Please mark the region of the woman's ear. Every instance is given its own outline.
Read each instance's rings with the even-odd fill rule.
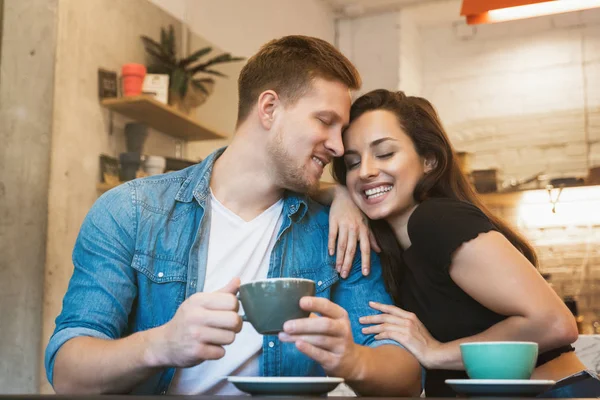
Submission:
[[[259,121],[265,130],[269,130],[273,123],[275,110],[280,103],[280,100],[276,92],[272,90],[266,90],[260,94],[257,105]]]
[[[424,158],[424,172],[427,173],[431,172],[433,170],[437,167],[437,160],[434,155],[429,155]]]

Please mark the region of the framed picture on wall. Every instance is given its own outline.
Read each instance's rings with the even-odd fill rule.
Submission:
[[[113,98],[118,97],[118,80],[116,72],[107,70],[100,68],[98,71],[98,93],[100,99],[109,98]]]

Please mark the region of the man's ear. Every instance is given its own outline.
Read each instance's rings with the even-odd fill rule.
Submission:
[[[276,92],[272,90],[266,90],[260,94],[257,105],[258,110],[258,114],[259,120],[264,129],[269,130],[273,123],[275,111],[280,104],[280,100]]]
[[[424,157],[424,170],[425,174],[430,172],[436,168],[438,163],[436,158],[432,155],[431,155]]]

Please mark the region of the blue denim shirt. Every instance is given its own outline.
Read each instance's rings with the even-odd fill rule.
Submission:
[[[63,308],[56,320],[56,327],[46,349],[45,364],[48,380],[52,383],[54,362],[57,351],[67,340],[80,336],[115,339],[165,324],[173,317],[180,304],[191,295],[203,290],[210,222],[210,190],[209,183],[214,162],[224,149],[220,149],[199,164],[177,172],[131,181],[104,194],[96,201],[83,223],[73,251],[74,270],[63,303]],[[285,195],[283,208],[284,220],[271,256],[268,277],[300,277],[314,280],[317,285],[317,296],[331,299],[349,312],[355,343],[374,347],[384,344],[399,344],[390,340],[375,340],[373,336],[362,334],[358,317],[374,313],[368,305],[369,300],[393,304],[384,287],[379,259],[373,254],[371,273],[367,278],[361,275],[360,254],[356,256],[348,279],[340,279],[335,269],[335,256],[329,256],[327,249],[328,209],[304,196],[289,192]],[[262,376],[324,376],[322,367],[298,351],[293,344],[281,342],[274,336],[264,336],[260,368]],[[165,393],[174,375],[175,368],[166,368],[136,387],[133,392],[143,394]]]

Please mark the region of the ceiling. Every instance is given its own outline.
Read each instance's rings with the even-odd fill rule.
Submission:
[[[398,10],[402,7],[413,4],[426,2],[426,0],[322,0],[329,5],[338,16],[344,17],[356,17],[366,14],[370,14],[388,11]]]

